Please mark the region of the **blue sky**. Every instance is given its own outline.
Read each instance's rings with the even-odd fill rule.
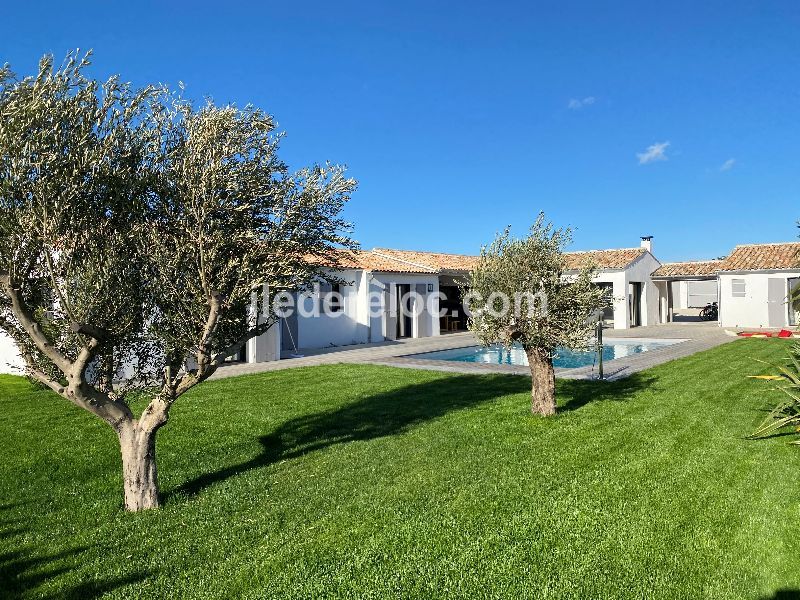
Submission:
[[[137,84],[184,81],[187,96],[256,105],[275,115],[286,135],[281,154],[292,167],[328,160],[346,164],[360,185],[347,211],[362,245],[473,253],[507,224],[522,234],[542,209],[554,223],[576,227],[574,249],[637,246],[640,235],[654,235],[655,253],[662,261],[714,257],[727,253],[734,244],[794,240],[800,207],[800,6],[794,2],[613,2],[463,2],[411,2],[98,3],[6,3],[0,57],[22,75],[32,72],[40,55],[53,52],[58,59],[74,47],[95,49],[93,74],[102,78],[116,72]]]

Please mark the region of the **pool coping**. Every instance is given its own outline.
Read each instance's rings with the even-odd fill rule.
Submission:
[[[211,377],[215,379],[287,369],[333,364],[366,364],[467,374],[529,375],[527,367],[520,368],[506,365],[494,365],[408,358],[414,355],[439,350],[455,349],[479,344],[472,333],[460,332],[422,338],[412,338],[304,351],[305,356],[283,360],[252,363],[239,363],[225,364]],[[647,340],[658,341],[688,339],[687,341],[604,363],[608,379],[619,379],[656,365],[741,339],[727,334],[725,330],[712,326],[684,323],[679,326],[665,325],[641,327],[634,330],[608,330],[605,339],[614,341]],[[592,379],[596,373],[589,367],[557,370],[557,378]]]
[[[662,347],[604,362],[604,381],[611,381],[624,378],[643,370],[661,364],[734,340],[734,338],[722,339],[661,338],[641,337],[641,338],[608,336],[603,340],[624,343],[660,343]],[[484,363],[475,363],[419,358],[418,356],[444,350],[452,350],[476,345],[473,339],[470,344],[465,340],[444,349],[412,353],[389,358],[370,361],[371,363],[397,367],[450,372],[465,374],[495,374],[529,376],[530,372],[527,366]],[[597,365],[574,368],[555,368],[556,378],[567,379],[598,380]]]

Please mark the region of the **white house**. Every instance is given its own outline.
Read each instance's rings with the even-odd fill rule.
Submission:
[[[719,326],[731,328],[782,328],[800,325],[800,303],[790,300],[792,293],[800,284],[800,242],[784,243],[737,245],[728,257],[719,260],[675,263],[666,263],[652,274],[660,292],[663,312],[667,316],[666,321],[672,320],[673,311],[677,309],[702,307],[711,302],[719,302]]]
[[[238,359],[250,362],[271,361],[307,350],[438,335],[466,329],[467,319],[460,292],[479,256],[377,248],[370,251],[343,252],[335,275],[345,283],[336,285],[324,284],[313,294],[292,294],[294,311],[264,335],[249,342]],[[651,237],[644,237],[640,247],[566,253],[568,276],[590,262],[598,269],[594,282],[610,289],[611,304],[606,311],[606,321],[616,329],[671,322],[675,310],[704,306],[714,300],[720,303],[720,325],[724,327],[775,327],[796,326],[800,321],[800,303],[788,301],[789,293],[800,285],[800,243],[767,244],[739,246],[724,260],[718,260],[661,264],[653,255]],[[9,365],[21,366],[21,361],[12,342],[0,332],[0,372],[13,372]]]
[[[800,243],[778,243],[774,244],[738,245],[722,263],[719,273],[720,325],[726,327],[780,328],[799,325],[800,319],[800,302],[790,300],[791,293],[800,285]]]
[[[567,253],[567,266],[576,270],[590,262],[597,267],[598,272],[594,279],[597,284],[611,289],[612,306],[607,309],[605,320],[616,329],[655,325],[660,322],[659,309],[659,292],[650,275],[662,264],[652,255],[652,237],[643,237],[641,247],[631,248]]]
[[[658,301],[658,291],[649,275],[661,265],[651,253],[651,238],[642,238],[641,247],[565,253],[569,275],[587,264],[594,264],[599,271],[593,280],[599,285],[607,287],[611,290],[612,303],[607,312],[607,319],[615,328],[622,329],[643,325],[654,325],[659,322]],[[383,259],[390,259],[434,275],[433,289],[440,291],[443,295],[441,310],[445,314],[440,318],[439,327],[441,331],[466,330],[466,317],[461,300],[459,286],[468,282],[469,273],[478,261],[480,256],[377,248],[367,254]],[[438,335],[435,330],[423,335]],[[417,274],[412,277],[417,282],[421,275]]]
[[[665,263],[652,273],[652,278],[659,291],[660,301],[660,322],[664,323],[672,321],[676,311],[702,308],[711,303],[719,301],[719,281],[718,274],[722,264],[722,260],[709,260],[705,261],[696,261]]]
[[[322,284],[317,294],[293,294],[296,310],[282,322],[280,330],[280,348],[285,352],[394,340],[400,338],[439,335],[438,304],[435,297],[439,291],[439,275],[433,268],[409,262],[376,252],[342,252],[340,260],[341,269],[336,271],[335,276],[347,283],[338,285]],[[342,299],[322,309],[329,292],[336,292]],[[402,301],[406,303],[405,311],[400,310]]]
[[[309,350],[410,338],[437,336],[444,332],[464,331],[467,327],[467,315],[462,303],[461,286],[468,281],[469,273],[478,260],[479,256],[377,248],[371,251],[343,252],[335,276],[345,284],[322,284],[315,294],[292,294],[293,312],[265,334],[249,341],[238,358],[247,362],[271,361]],[[610,288],[612,303],[607,310],[607,321],[618,329],[659,323],[658,290],[649,275],[661,265],[651,253],[650,241],[647,237],[640,247],[566,253],[567,266],[573,273],[589,262],[597,267],[596,284]],[[6,349],[0,348],[0,372],[7,369],[8,360],[20,361],[17,354],[8,343]],[[322,309],[322,303],[329,302],[330,292],[336,292],[338,300]]]

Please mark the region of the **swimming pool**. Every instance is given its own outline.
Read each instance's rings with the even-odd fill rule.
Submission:
[[[507,365],[522,366],[528,366],[527,358],[521,346],[515,345],[509,348],[499,345],[488,347],[472,346],[413,355],[416,359]],[[671,345],[684,340],[607,340],[603,347],[603,361],[609,361]],[[554,359],[554,366],[558,368],[576,368],[594,365],[597,360],[597,351],[577,351],[559,348]]]

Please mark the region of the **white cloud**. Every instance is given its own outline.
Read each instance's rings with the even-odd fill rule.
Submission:
[[[572,110],[578,110],[586,106],[589,106],[595,103],[596,98],[592,96],[589,96],[582,99],[570,99],[568,103],[568,108]]]
[[[640,165],[658,161],[664,161],[668,160],[665,151],[670,144],[669,140],[665,142],[655,143],[649,146],[644,152],[636,154]]]
[[[734,167],[736,161],[734,158],[730,158],[723,163],[719,169],[722,172],[730,170]]]

